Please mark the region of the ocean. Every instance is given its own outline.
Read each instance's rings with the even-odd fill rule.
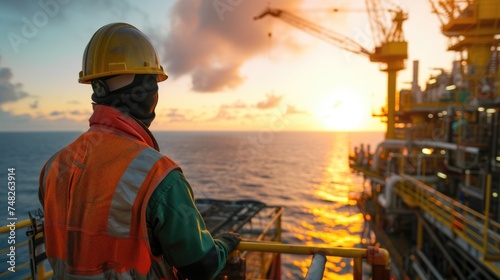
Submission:
[[[327,244],[331,246],[360,247],[372,241],[372,235],[368,232],[363,218],[354,202],[349,199],[349,193],[363,189],[363,178],[350,172],[348,164],[348,153],[361,143],[375,147],[383,138],[383,132],[274,132],[270,130],[249,132],[154,132],[162,153],[170,157],[180,165],[192,187],[196,198],[206,198],[236,200],[249,199],[258,200],[270,205],[284,206],[282,242],[292,244]],[[13,216],[21,220],[26,219],[28,211],[40,208],[37,194],[39,173],[45,162],[57,151],[78,137],[81,132],[1,132],[0,137],[0,203],[0,222],[8,224],[8,187],[9,168],[15,168],[16,193]],[[310,257],[282,255],[282,279],[303,279],[310,262]],[[323,279],[352,279],[352,267],[350,259],[330,257]],[[16,249],[17,265],[28,260],[23,258],[27,253],[27,247]],[[0,273],[7,269],[7,251],[0,255]],[[16,243],[26,240],[24,229],[16,231]],[[9,247],[7,238],[3,236],[0,240],[1,248]],[[7,279],[20,279],[21,271],[8,275]]]

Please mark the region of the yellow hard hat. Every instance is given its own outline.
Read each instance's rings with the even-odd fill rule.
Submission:
[[[93,79],[109,76],[124,74],[156,74],[158,83],[165,80],[169,77],[159,63],[157,53],[152,43],[145,34],[132,25],[125,23],[113,23],[101,27],[93,36],[86,47],[83,55],[82,70],[79,74],[79,83],[89,84]]]

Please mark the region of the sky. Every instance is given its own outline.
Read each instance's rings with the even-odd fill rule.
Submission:
[[[156,119],[150,127],[152,131],[173,130],[255,131],[264,129],[300,131],[383,131],[386,126],[371,114],[379,112],[386,102],[387,74],[380,71],[381,65],[370,62],[368,58],[338,48],[286,23],[278,18],[266,17],[254,22],[253,18],[267,7],[280,8],[352,39],[369,50],[373,50],[374,42],[363,0],[170,0],[147,0],[143,1],[121,0],[98,1],[50,0],[0,1],[0,131],[86,131],[92,110],[90,85],[78,84],[78,74],[81,69],[83,51],[94,32],[102,26],[114,22],[127,22],[137,27],[149,37],[157,49],[161,64],[169,75],[168,80],[159,84],[159,101],[156,111]],[[412,77],[412,61],[420,60],[419,78],[420,86],[439,68],[450,69],[456,55],[446,51],[448,41],[440,32],[440,25],[427,0],[380,0],[385,10],[396,4],[408,12],[409,18],[403,25],[404,35],[410,46],[406,69],[398,73],[398,90],[409,87]]]

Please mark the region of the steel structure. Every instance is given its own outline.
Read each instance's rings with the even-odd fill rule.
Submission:
[[[469,91],[474,94],[475,98],[482,99],[496,97],[500,97],[500,93],[498,82],[500,78],[498,50],[500,43],[500,3],[496,0],[429,0],[433,10],[440,20],[442,33],[450,39],[449,50],[460,53],[462,57],[461,71],[464,76],[464,80],[462,84],[457,86],[465,88]]]

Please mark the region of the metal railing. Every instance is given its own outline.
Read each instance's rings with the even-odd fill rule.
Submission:
[[[28,274],[24,270],[30,268],[30,261],[26,261],[18,265],[17,263],[15,266],[15,272],[13,272],[7,269],[4,271],[0,272],[0,278],[11,276],[12,277],[14,273]],[[37,279],[48,279],[53,276],[53,271],[46,271],[43,263],[38,265],[36,271]],[[30,219],[26,219],[15,223],[15,231],[22,229],[28,228],[32,225]],[[0,235],[7,235],[11,233],[12,229],[8,226],[0,227]],[[29,246],[29,240],[28,240],[17,243],[14,246],[17,253],[20,247]],[[5,248],[0,249],[0,254],[5,254],[10,250],[10,246]],[[36,235],[36,239],[43,238],[43,234]],[[22,278],[23,280],[34,279],[30,276]]]
[[[484,123],[467,123],[458,127],[457,130],[453,131],[453,138],[452,142],[462,144],[466,144],[474,146],[482,146],[486,147],[488,145],[491,138],[491,125]]]
[[[491,261],[496,262],[500,261],[500,223],[493,221],[488,217],[469,208],[410,176],[401,173],[403,181],[396,185],[395,192],[409,205],[419,207],[442,224],[453,231],[453,233],[460,237],[477,250],[483,254],[484,263],[500,276],[500,268],[490,264]]]
[[[384,249],[371,247],[367,249],[331,247],[320,245],[302,245],[286,244],[262,242],[249,242],[241,241],[237,250],[244,251],[271,252],[273,253],[321,256],[336,256],[340,257],[353,258],[353,280],[362,280],[362,265],[363,259],[366,259],[368,264],[372,264],[372,269],[373,279],[378,279],[383,280],[390,279],[390,259],[388,251]],[[322,273],[325,267],[326,258],[318,257],[314,257],[310,268],[308,274],[310,280],[322,279]]]
[[[448,196],[431,187],[406,173],[407,169],[404,164],[404,160],[398,163],[400,167],[398,175],[402,177],[401,182],[396,183],[394,191],[410,207],[414,207],[422,209],[428,217],[438,222],[453,233],[453,235],[459,237],[482,255],[480,261],[494,273],[500,276],[500,223],[493,220],[483,213],[479,213]],[[371,179],[380,181],[385,179],[379,175],[381,174],[374,173],[369,169],[352,163],[350,167]],[[491,179],[486,185],[485,193],[490,193]],[[485,201],[485,209],[489,209],[488,203],[489,197]]]
[[[306,255],[314,255],[313,262],[310,268],[306,279],[311,280],[321,279],[325,266],[326,258],[321,256],[333,256],[344,257],[353,259],[353,279],[358,280],[362,280],[362,263],[364,258],[372,267],[373,279],[389,279],[390,275],[390,261],[389,254],[385,249],[377,248],[366,249],[354,248],[342,248],[317,245],[312,246],[306,245],[295,245],[270,242],[253,242],[241,241],[237,249],[243,252],[259,252]],[[53,274],[53,270],[46,271],[43,263],[37,266],[37,279],[49,279]],[[29,227],[31,223],[29,219],[16,223],[16,230]],[[16,266],[16,274],[20,270],[29,267],[30,261]],[[0,227],[0,234],[9,234],[10,230],[8,226]],[[13,272],[7,270],[0,273],[0,278],[4,277],[11,276]],[[29,241],[27,241],[16,244],[16,249],[22,246],[28,246]],[[0,250],[2,254],[7,252],[9,248]],[[22,279],[33,279],[30,275]],[[281,209],[276,216],[281,217]],[[41,238],[44,236],[38,235],[37,238]]]
[[[280,256],[274,253],[268,252],[264,252],[261,254],[255,254],[253,255],[248,253],[257,253],[255,252],[246,251],[241,253],[241,257],[246,259],[247,266],[246,273],[246,277],[254,278],[258,279],[262,279],[268,275],[273,263],[279,260]],[[281,222],[284,209],[283,207],[276,207],[274,215],[267,223],[267,225],[263,228],[261,232],[254,240],[254,238],[250,239],[254,241],[275,242],[281,242],[282,238],[282,233]],[[244,234],[244,231],[239,232]]]

